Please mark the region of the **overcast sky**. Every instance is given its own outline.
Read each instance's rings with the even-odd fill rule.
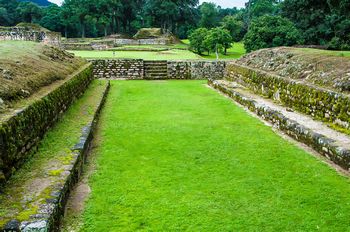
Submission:
[[[216,3],[218,5],[222,6],[224,8],[240,7],[244,7],[244,3],[248,1],[246,0],[200,0],[200,3],[207,1],[208,3],[208,1]],[[50,1],[60,5],[63,1],[64,0],[48,0]]]

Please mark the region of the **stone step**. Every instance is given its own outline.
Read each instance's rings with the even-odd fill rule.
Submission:
[[[165,60],[158,60],[160,61],[156,60],[158,61],[144,61],[144,65],[145,63],[146,65],[149,64],[167,64],[167,61]]]
[[[213,80],[209,79],[208,84],[218,90],[227,95],[240,104],[246,107],[251,111],[256,114],[264,120],[269,122],[276,128],[282,131],[294,139],[305,144],[324,156],[329,160],[348,171],[350,168],[350,136],[334,130],[324,123],[320,121],[316,121],[310,116],[297,112],[295,112],[290,109],[277,104],[271,100],[264,98],[253,93],[235,82],[222,80]]]
[[[146,69],[145,74],[151,73],[155,73],[158,74],[156,73],[165,74],[167,75],[167,71],[161,70],[147,70]]]
[[[149,71],[158,71],[158,70],[166,72],[169,70],[165,67],[145,67],[144,70]]]
[[[162,74],[164,75],[160,74],[149,74],[145,75],[146,79],[148,77],[162,77],[167,78],[167,74]]]

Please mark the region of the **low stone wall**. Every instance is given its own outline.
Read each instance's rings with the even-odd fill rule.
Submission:
[[[5,224],[4,228],[0,228],[0,231],[60,231],[60,225],[67,201],[71,191],[74,186],[78,181],[82,172],[84,164],[90,148],[96,126],[98,122],[100,112],[103,106],[111,84],[108,83],[94,112],[94,115],[90,122],[82,128],[82,134],[79,139],[79,142],[70,150],[74,156],[70,162],[66,164],[64,175],[59,179],[55,179],[51,184],[52,188],[48,194],[51,197],[38,206],[37,212],[42,212],[40,213],[30,215],[30,220],[24,221],[19,221],[16,219],[10,220]]]
[[[119,46],[124,45],[165,45],[173,43],[171,39],[163,38],[155,38],[153,39],[115,39],[115,45]]]
[[[209,79],[208,84],[214,88],[219,90],[237,102],[246,107],[251,111],[255,113],[260,117],[265,120],[273,124],[273,126],[284,132],[291,137],[311,147],[315,150],[346,170],[350,170],[350,150],[337,145],[335,141],[320,134],[316,133],[293,120],[286,117],[281,113],[272,109],[265,105],[259,103],[237,92],[222,85],[217,81]]]
[[[62,43],[61,45],[62,49],[67,50],[93,50],[93,48],[90,43]]]
[[[210,78],[215,79],[222,79],[225,74],[226,62],[224,61],[212,61],[190,60],[184,60],[172,61],[168,60],[167,63],[167,79],[206,79]],[[108,60],[90,60],[93,64],[93,73],[96,78],[116,78],[139,79],[144,79],[145,73],[144,60],[122,59],[110,59]]]
[[[87,43],[81,42],[74,42],[73,38],[68,40],[63,43],[61,43],[61,47],[66,50],[107,50],[114,47],[114,41],[112,40],[104,40],[91,42]]]
[[[4,183],[12,174],[30,155],[34,153],[40,140],[51,126],[57,121],[59,117],[69,106],[73,101],[83,93],[91,81],[93,77],[91,74],[92,70],[92,65],[86,66],[76,74],[51,92],[22,109],[16,111],[15,115],[5,118],[0,124],[0,185]]]
[[[210,78],[217,79],[222,79],[225,73],[226,61],[168,61],[168,75],[169,79],[206,79]]]
[[[247,87],[257,93],[280,102],[289,107],[303,113],[310,115],[314,118],[320,120],[330,123],[341,128],[350,129],[350,97],[346,95],[293,80],[270,74],[266,72],[254,69],[233,63],[227,64],[227,73],[226,78],[237,82]]]
[[[29,30],[23,27],[15,27],[9,28],[5,27],[1,27],[0,30],[0,41],[3,40],[10,40],[29,41],[40,42],[51,45],[56,46],[60,46],[61,41],[61,37],[60,33],[53,32],[39,31]]]
[[[143,79],[144,75],[144,65],[143,60],[125,59],[120,60],[118,59],[111,59],[109,60],[91,60],[91,61],[93,65],[93,74],[95,78],[103,78],[112,79],[117,78],[138,79]]]

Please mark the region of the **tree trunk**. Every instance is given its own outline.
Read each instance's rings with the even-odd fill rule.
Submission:
[[[219,58],[218,50],[217,45],[216,43],[215,49],[216,57],[217,61]]]
[[[227,47],[225,47],[224,50],[224,55],[227,55]]]
[[[82,38],[85,38],[85,25],[82,21],[81,26],[81,34]]]
[[[105,25],[104,30],[104,34],[106,38],[107,36],[107,25]]]

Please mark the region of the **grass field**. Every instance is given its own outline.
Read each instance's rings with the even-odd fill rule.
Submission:
[[[327,165],[274,133],[272,129],[248,114],[229,100],[205,86],[205,81],[114,81],[104,109],[101,116],[100,137],[101,143],[97,150],[96,171],[90,179],[91,193],[82,216],[82,231],[286,231],[348,231],[350,227],[350,182]]]
[[[78,56],[85,58],[123,58],[134,59],[157,60],[165,60],[188,59],[200,59],[201,57],[195,54],[188,50],[172,49],[174,50],[162,51],[158,52],[140,51],[115,51],[115,56],[113,55],[113,51],[68,51]]]

